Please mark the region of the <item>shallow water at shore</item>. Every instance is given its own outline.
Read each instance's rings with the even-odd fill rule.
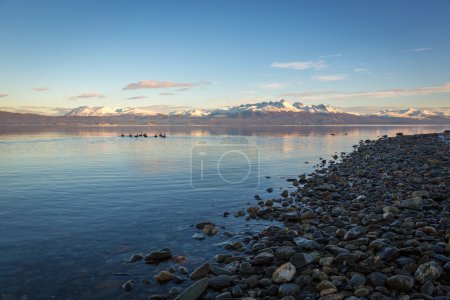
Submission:
[[[279,126],[251,128],[201,127],[55,128],[1,128],[0,133],[0,267],[0,284],[3,294],[12,295],[18,299],[24,294],[34,299],[51,297],[72,299],[87,298],[125,298],[136,297],[171,288],[154,283],[146,289],[139,289],[126,296],[120,287],[123,282],[136,276],[153,280],[152,276],[168,265],[154,266],[124,263],[133,254],[170,246],[174,254],[187,256],[186,266],[190,269],[223,250],[215,244],[228,239],[219,234],[203,241],[196,241],[191,236],[198,231],[190,226],[202,220],[211,220],[235,233],[254,232],[267,224],[261,221],[246,222],[231,216],[227,218],[221,217],[224,211],[234,212],[253,201],[256,193],[266,198],[273,197],[264,190],[269,187],[274,188],[273,198],[287,185],[286,179],[310,172],[321,156],[328,160],[334,153],[347,152],[361,139],[373,139],[385,134],[392,136],[398,131],[407,134],[441,132],[449,126],[335,126],[312,127]],[[148,132],[149,138],[119,138],[122,133]],[[165,132],[169,138],[152,138],[154,132]],[[223,154],[238,149],[222,158],[219,168],[217,163]],[[117,276],[113,273],[127,273],[127,276]]]

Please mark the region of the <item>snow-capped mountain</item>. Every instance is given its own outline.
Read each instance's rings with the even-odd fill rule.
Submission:
[[[403,118],[420,119],[424,119],[436,117],[450,117],[450,114],[447,112],[435,112],[430,110],[414,108],[405,108],[407,109],[395,110],[385,110],[372,114],[374,116],[388,117]]]
[[[155,115],[156,113],[152,111],[144,110],[142,109],[129,107],[121,108],[98,107],[97,107],[79,106],[81,107],[76,108],[64,115],[67,116],[102,116],[125,115]]]
[[[317,105],[306,105],[300,102],[296,102],[292,104],[285,100],[281,100],[279,101],[275,101],[261,102],[253,104],[244,104],[237,106],[233,106],[222,109],[218,109],[211,111],[211,115],[227,115],[245,112],[298,112],[321,113],[342,113],[342,111],[332,106],[323,104]]]
[[[172,112],[169,113],[169,115],[179,116],[198,117],[208,116],[210,113],[210,111],[199,109],[194,109],[192,110],[179,110]]]
[[[298,112],[321,113],[342,113],[342,111],[332,106],[324,104],[314,105],[306,105],[300,102],[298,102],[291,104],[285,100],[278,101],[270,101],[251,104],[245,104],[218,109],[210,110],[197,109],[183,110],[178,110],[170,113],[167,115],[176,116],[198,117],[213,116],[231,115],[246,112],[261,112],[265,113],[272,112]],[[81,106],[70,111],[66,116],[102,116],[125,115],[153,115],[157,114],[156,112],[130,107],[120,108],[98,107]]]

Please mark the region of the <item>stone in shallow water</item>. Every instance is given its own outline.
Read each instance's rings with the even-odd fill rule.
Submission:
[[[197,240],[204,240],[206,237],[204,234],[198,233],[196,233],[191,237]]]
[[[296,272],[296,270],[295,266],[290,263],[285,263],[275,270],[275,271],[272,276],[272,281],[278,283],[283,283],[291,281],[294,276]]]
[[[423,284],[427,282],[432,282],[436,279],[440,277],[442,272],[442,269],[440,265],[434,261],[429,261],[429,262],[422,264],[419,266],[414,274],[414,278],[421,284]]]
[[[208,286],[208,278],[202,278],[193,284],[180,294],[179,296],[174,299],[176,300],[195,300],[199,298],[206,290]]]
[[[133,289],[135,285],[135,281],[133,280],[129,280],[127,281],[122,285],[122,289],[126,290],[124,291],[129,291]]]
[[[144,258],[145,262],[150,264],[155,263],[157,263],[164,260],[170,259],[172,256],[170,249],[162,249],[158,251],[154,251],[150,253]]]
[[[161,271],[154,277],[158,282],[162,283],[170,281],[174,276],[174,274],[170,272],[166,271]]]
[[[411,276],[401,275],[395,275],[390,277],[389,277],[386,282],[388,287],[393,290],[395,290],[401,292],[408,292],[412,288],[414,284],[414,280]]]

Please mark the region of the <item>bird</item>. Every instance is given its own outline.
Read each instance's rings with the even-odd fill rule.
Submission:
[[[132,137],[132,134],[130,132],[129,137]]]
[[[154,137],[157,138],[158,136],[159,135],[155,134]]]
[[[121,137],[124,137],[124,133],[123,134],[122,132]]]
[[[147,138],[147,134],[145,133],[143,133],[143,137],[146,138]]]

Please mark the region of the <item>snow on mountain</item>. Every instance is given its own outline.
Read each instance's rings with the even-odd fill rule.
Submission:
[[[120,108],[114,108],[114,109],[107,107],[95,107],[81,106],[76,108],[64,115],[67,116],[102,116],[125,115],[155,115],[156,113],[151,111],[135,108],[130,107]]]
[[[193,117],[199,117],[206,116],[210,114],[210,112],[205,110],[199,109],[195,109],[191,110],[180,110],[169,113],[169,115],[175,115]]]
[[[227,115],[239,113],[248,111],[255,112],[299,112],[322,113],[341,113],[342,111],[332,106],[323,104],[317,105],[306,105],[300,102],[298,102],[291,104],[285,100],[278,101],[261,102],[253,104],[241,104],[243,105],[229,107],[222,109],[213,110],[210,114],[218,115],[223,114]]]
[[[298,112],[321,113],[341,113],[342,111],[332,106],[324,104],[314,105],[308,105],[298,102],[291,104],[285,100],[278,101],[269,101],[250,104],[245,104],[212,110],[193,109],[189,110],[180,110],[168,113],[169,115],[176,116],[200,117],[209,116],[231,115],[244,112]],[[156,112],[130,107],[120,108],[98,107],[81,106],[70,111],[66,116],[102,116],[125,115],[153,115],[157,114]]]
[[[395,110],[385,110],[372,114],[374,116],[389,117],[406,118],[419,119],[423,119],[435,117],[450,117],[450,115],[446,112],[435,112],[430,110],[414,108],[405,108],[407,109]]]

